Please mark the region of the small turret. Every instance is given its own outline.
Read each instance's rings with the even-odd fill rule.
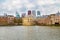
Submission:
[[[60,14],[59,10],[56,14],[56,15],[60,15]]]

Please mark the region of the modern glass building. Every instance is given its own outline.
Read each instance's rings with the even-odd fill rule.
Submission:
[[[22,17],[25,17],[26,15],[26,13],[22,13]]]
[[[20,16],[18,12],[16,12],[16,18],[20,18]]]
[[[41,16],[40,10],[39,12],[38,10],[36,16],[39,17]]]
[[[7,13],[4,13],[4,17],[7,17]]]
[[[32,10],[32,13],[33,17],[36,17],[36,11],[34,10]]]
[[[31,10],[28,10],[28,15],[31,15]]]

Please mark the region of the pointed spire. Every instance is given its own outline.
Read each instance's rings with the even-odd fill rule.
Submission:
[[[56,14],[56,15],[60,15],[60,14],[59,10]]]

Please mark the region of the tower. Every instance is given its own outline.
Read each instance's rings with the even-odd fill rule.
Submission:
[[[26,13],[22,13],[22,17],[25,17]]]
[[[31,15],[31,10],[28,10],[28,15]]]
[[[36,16],[39,17],[41,16],[40,11],[37,11],[37,12]]]
[[[16,18],[20,18],[20,16],[18,12],[16,12]]]
[[[7,15],[8,14],[4,13],[4,17],[7,17]]]
[[[60,14],[59,10],[56,14],[56,15],[60,15]]]
[[[35,19],[36,16],[36,11],[34,10],[32,10],[32,14]]]

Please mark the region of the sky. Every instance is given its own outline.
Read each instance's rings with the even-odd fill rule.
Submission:
[[[60,0],[0,0],[0,15],[4,14],[5,13],[15,15],[15,14],[17,10],[20,14],[28,11],[29,10],[39,10],[41,13],[41,15],[47,15],[51,14],[56,13],[59,11],[60,11]]]

